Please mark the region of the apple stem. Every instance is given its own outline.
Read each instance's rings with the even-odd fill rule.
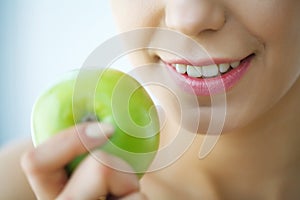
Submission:
[[[96,117],[98,116],[92,113],[89,113],[85,115],[81,120],[81,122],[91,122],[100,121],[98,117]]]

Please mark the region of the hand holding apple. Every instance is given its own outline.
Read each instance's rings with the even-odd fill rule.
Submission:
[[[110,123],[114,126],[115,132],[106,144],[100,147],[104,151],[117,156],[127,161],[139,176],[140,178],[148,168],[152,161],[158,148],[159,138],[159,122],[157,113],[154,107],[154,104],[146,90],[133,78],[119,71],[111,69],[90,69],[86,70],[74,71],[68,74],[56,84],[39,97],[34,107],[32,114],[32,133],[34,144],[37,145],[43,142],[60,131],[76,124],[87,121],[97,121]],[[67,165],[67,169],[71,174],[77,166],[86,155],[77,158]]]

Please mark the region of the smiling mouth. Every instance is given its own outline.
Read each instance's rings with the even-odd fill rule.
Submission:
[[[230,62],[225,62],[217,64],[212,64],[200,66],[196,66],[188,64],[179,63],[175,63],[169,64],[168,65],[172,67],[179,73],[183,75],[185,75],[192,78],[211,78],[219,76],[226,74],[232,70],[237,68],[246,60],[250,57],[254,55],[252,54],[241,60]]]
[[[252,61],[256,54],[252,54],[240,60],[232,61],[216,59],[214,64],[210,61],[202,62],[203,65],[201,66],[192,65],[184,63],[184,61],[173,61],[169,63],[164,62],[171,74],[175,81],[183,90],[188,92],[190,91],[194,94],[202,96],[206,96],[214,94],[222,93],[227,91],[237,84],[241,78],[242,78],[249,67]]]

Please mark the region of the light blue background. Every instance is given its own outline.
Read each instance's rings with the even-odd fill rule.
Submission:
[[[30,137],[30,116],[32,107],[37,96],[54,80],[61,74],[71,69],[79,68],[89,54],[93,50],[104,41],[116,33],[111,15],[108,1],[98,0],[2,0],[0,3],[0,64],[1,68],[0,79],[0,90],[1,94],[0,107],[1,116],[0,121],[0,146],[7,142],[17,138],[21,138]]]

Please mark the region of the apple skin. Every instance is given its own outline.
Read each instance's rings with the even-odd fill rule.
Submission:
[[[124,73],[114,69],[91,69],[89,70],[77,70],[70,72],[55,84],[43,93],[37,100],[33,108],[31,119],[32,133],[33,142],[35,146],[43,142],[60,131],[69,127],[85,121],[96,120],[110,123],[115,127],[115,132],[108,142],[99,148],[104,151],[119,157],[128,162],[140,179],[146,171],[153,160],[159,145],[159,124],[158,115],[151,98],[145,89],[132,77]],[[67,173],[71,174],[87,154],[76,158],[66,166]]]

